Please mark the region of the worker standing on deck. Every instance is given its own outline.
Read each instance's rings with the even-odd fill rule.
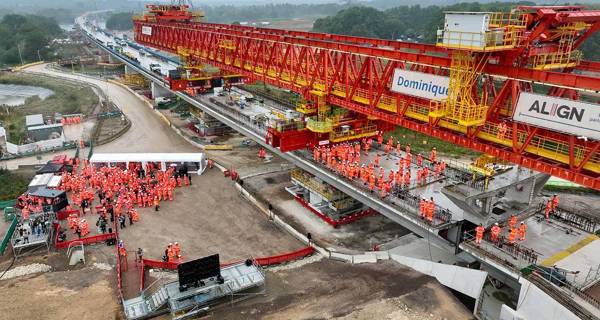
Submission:
[[[430,160],[431,162],[435,162],[437,158],[437,152],[436,147],[433,147],[430,153]]]
[[[478,246],[479,246],[483,238],[484,233],[485,229],[481,223],[480,225],[476,227],[475,231],[476,231],[475,237],[475,241]]]
[[[491,238],[492,242],[496,242],[498,241],[501,230],[501,229],[498,224],[499,223],[495,223],[493,227],[491,229]]]
[[[519,239],[520,241],[524,241],[525,239],[526,231],[527,227],[525,223],[523,222],[522,221],[519,227]]]
[[[558,208],[559,200],[558,195],[556,194],[554,194],[552,200],[551,199],[552,203],[552,212],[554,213],[557,208]]]
[[[421,198],[419,204],[419,213],[421,218],[424,218],[425,216],[426,204],[426,200],[423,198]]]
[[[547,201],[545,208],[545,217],[548,222],[549,220],[550,214],[552,210],[552,203],[551,201]]]
[[[497,139],[502,140],[503,140],[507,131],[507,126],[505,122],[503,122],[498,126]]]
[[[422,166],[423,158],[421,153],[420,152],[417,156],[416,161],[417,166],[421,167]]]
[[[433,198],[434,197],[430,197],[429,210],[429,215],[428,219],[430,223],[431,221],[432,223],[435,212],[435,202]]]
[[[516,242],[517,230],[516,228],[510,228],[509,231],[508,240],[508,244],[514,244]]]
[[[515,215],[511,215],[508,221],[509,228],[512,229],[516,227],[517,221],[517,217]]]

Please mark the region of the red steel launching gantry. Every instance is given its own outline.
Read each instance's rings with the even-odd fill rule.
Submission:
[[[600,28],[600,11],[587,10],[580,6],[521,6],[508,13],[448,13],[435,45],[337,35],[221,24],[204,23],[185,6],[149,6],[149,12],[134,19],[135,39],[140,44],[179,54],[188,69],[197,69],[207,64],[234,75],[261,81],[302,94],[304,101],[296,109],[304,115],[301,119],[278,123],[269,129],[267,141],[284,152],[309,146],[359,139],[400,126],[536,170],[600,190],[600,129],[600,107],[597,103],[600,90],[600,62],[583,61],[579,46]],[[179,90],[194,91],[194,82],[190,81]]]

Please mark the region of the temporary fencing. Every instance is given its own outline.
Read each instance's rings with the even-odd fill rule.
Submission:
[[[57,249],[61,249],[68,248],[69,244],[80,241],[85,245],[91,244],[99,242],[103,242],[110,239],[116,239],[118,235],[114,232],[112,233],[108,233],[91,236],[62,242],[55,242],[55,248]]]

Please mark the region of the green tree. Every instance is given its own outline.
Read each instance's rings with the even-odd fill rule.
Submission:
[[[21,62],[21,58],[19,55],[19,49],[24,62],[38,61],[38,53],[43,56],[49,43],[53,39],[62,35],[62,31],[54,19],[40,16],[28,15],[6,14],[0,21],[0,64],[16,64]]]

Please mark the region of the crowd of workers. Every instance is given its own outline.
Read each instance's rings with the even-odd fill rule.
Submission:
[[[413,165],[416,166],[416,178],[413,184],[424,185],[437,179],[445,173],[446,165],[445,161],[438,161],[436,147],[432,148],[428,159],[421,154],[414,157],[411,152],[411,145],[407,143],[403,152],[401,143],[397,141],[394,149],[394,139],[391,135],[384,145],[383,134],[378,134],[376,141],[371,138],[364,138],[359,142],[349,142],[313,148],[313,160],[323,164],[328,168],[350,180],[361,181],[373,193],[377,190],[381,198],[388,196],[394,188],[401,190],[406,190],[411,186]],[[382,154],[388,159],[394,154],[398,159],[396,170],[390,169],[386,177],[386,170],[381,164]],[[362,150],[367,156],[373,146],[380,146],[383,150],[383,154],[377,152],[374,159],[366,163],[361,162]]]
[[[505,244],[513,245],[519,241],[525,241],[527,226],[523,220],[517,228],[517,218],[515,215],[511,215],[508,220],[506,226],[507,233],[506,237],[502,237],[502,227],[496,222],[489,230],[489,239],[492,243],[497,244],[501,242]],[[558,206],[559,202],[558,196],[555,193],[552,198],[546,202],[545,211],[545,216],[546,220],[549,220],[550,214],[555,211]],[[484,237],[486,230],[484,226],[481,224],[475,228],[475,241],[477,245],[480,245]]]
[[[96,225],[99,233],[113,232],[108,221],[112,224],[118,224],[120,228],[125,228],[128,220],[130,226],[140,220],[139,208],[153,207],[155,211],[159,211],[161,201],[173,201],[175,188],[191,185],[191,177],[184,168],[177,169],[173,166],[164,171],[157,165],[149,163],[144,167],[139,163],[131,163],[128,168],[118,166],[97,168],[84,161],[81,168],[74,166],[72,173],[64,172],[60,188],[70,193],[71,204],[66,209],[74,212],[73,206],[79,207],[81,212],[77,211],[70,214],[67,218],[68,227],[81,238],[87,236],[90,232],[90,226],[84,216],[95,208],[98,218]],[[177,253],[174,257],[180,256],[179,245],[177,244]],[[96,195],[98,200],[98,205],[94,206]],[[124,249],[119,248],[120,253],[125,254]]]

